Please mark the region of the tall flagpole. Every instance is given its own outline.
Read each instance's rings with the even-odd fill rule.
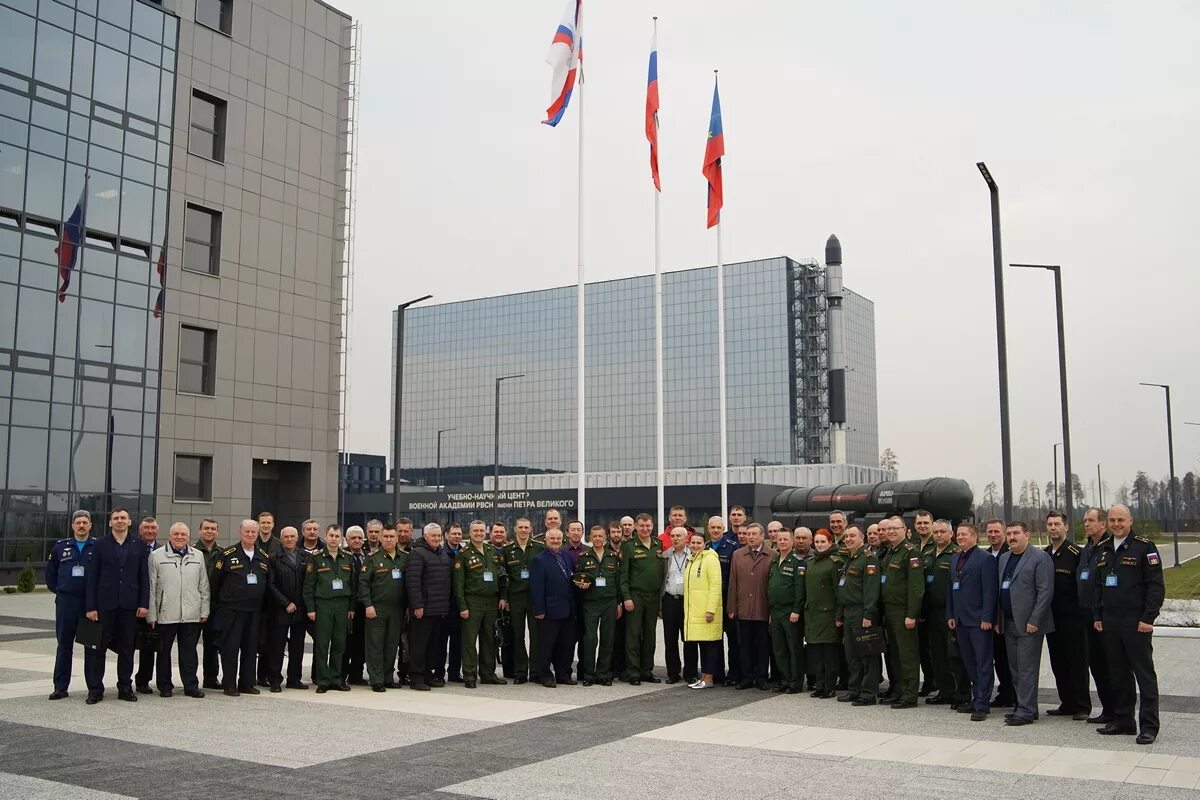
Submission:
[[[728,454],[726,384],[726,330],[724,272],[721,231],[722,227],[721,218],[717,217],[717,257],[716,272],[717,294],[718,348],[719,425],[720,454],[721,515],[727,514],[729,506],[728,497]],[[715,77],[718,70],[714,70]]]
[[[665,526],[665,456],[664,433],[664,389],[662,309],[662,248],[660,203],[661,191],[655,186],[654,191],[654,253],[655,269],[654,292],[656,409],[656,444],[657,524]],[[654,17],[654,36],[656,48],[657,17]]]
[[[577,287],[577,450],[578,468],[577,517],[587,530],[585,519],[585,487],[586,483],[585,434],[586,395],[585,386],[585,281],[584,256],[584,76],[581,58],[578,65],[579,74],[578,85],[578,141],[577,260],[578,264]]]

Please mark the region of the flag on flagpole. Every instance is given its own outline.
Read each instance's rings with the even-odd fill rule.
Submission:
[[[161,318],[164,311],[165,297],[166,246],[164,241],[157,264],[156,270],[159,278],[160,288],[153,311],[153,318]]]
[[[576,82],[579,63],[582,57],[582,48],[579,30],[579,14],[582,0],[569,0],[563,20],[559,25],[553,38],[546,60],[553,68],[551,92],[551,104],[547,110],[547,116],[543,123],[554,127],[561,120],[568,106]]]
[[[69,217],[63,222],[58,246],[55,250],[58,260],[60,283],[57,300],[61,303],[65,302],[67,291],[70,285],[70,279],[76,263],[79,251],[83,244],[85,233],[85,223],[88,188],[88,178],[85,176],[85,183],[76,206]]]
[[[657,33],[655,25],[649,61],[647,84],[645,130],[650,146],[650,166],[655,189],[661,192],[661,186],[658,159],[658,116],[659,106]]]
[[[720,213],[723,206],[723,186],[721,160],[724,154],[723,130],[718,87],[714,78],[714,93],[702,173],[708,181],[707,212],[707,227],[711,228],[719,223]]]

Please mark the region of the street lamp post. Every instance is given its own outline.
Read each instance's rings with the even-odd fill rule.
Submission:
[[[394,364],[395,376],[395,394],[393,406],[394,419],[393,464],[393,520],[401,518],[400,467],[402,428],[402,398],[404,355],[404,322],[405,312],[408,307],[432,298],[432,295],[427,295],[408,301],[397,306],[396,317],[395,352]]]
[[[457,430],[455,427],[448,429],[442,429],[437,431],[436,455],[436,473],[437,491],[442,491],[441,472],[441,450],[442,434],[448,432]]]
[[[998,187],[985,163],[977,161],[977,167],[988,186],[990,195],[996,314],[1001,441],[1002,475],[1005,515],[1006,519],[1012,519],[1012,481],[1008,391],[1007,353],[1004,299],[1003,270]]]
[[[1061,416],[1063,443],[1064,475],[1064,485],[1066,489],[1066,521],[1068,530],[1070,532],[1073,519],[1073,501],[1074,493],[1071,457],[1069,411],[1067,378],[1061,269],[1060,265],[1018,264],[1010,264],[1015,268],[1048,270],[1053,273],[1055,290],[1058,346]]]
[[[525,374],[514,374],[495,378],[495,406],[494,429],[494,473],[493,496],[493,522],[497,515],[499,484],[500,463],[499,446],[501,385],[503,381],[513,379],[522,378]]]
[[[1097,462],[1097,486],[1099,505],[1100,510],[1105,508],[1104,502],[1103,489],[1101,468],[1101,464]]]
[[[1052,483],[1054,506],[1056,510],[1060,509],[1057,477],[1058,479],[1058,448],[1062,446],[1062,442],[1053,444],[1053,478]]]
[[[1173,450],[1173,435],[1170,386],[1163,384],[1141,382],[1139,385],[1162,388],[1165,392],[1167,431],[1168,440],[1170,509],[1170,522],[1172,529],[1174,556],[1174,566],[1178,566],[1180,562],[1177,513],[1176,485]]]

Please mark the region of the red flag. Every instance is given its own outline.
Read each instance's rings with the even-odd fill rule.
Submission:
[[[153,318],[161,318],[164,311],[165,295],[166,249],[164,243],[160,250],[160,256],[158,260],[156,269],[159,277],[160,289],[153,311]]]
[[[711,228],[719,223],[720,212],[723,206],[723,188],[721,160],[725,152],[724,147],[722,120],[718,88],[715,78],[713,101],[702,172],[708,182],[707,213],[707,227]]]
[[[650,166],[655,189],[661,192],[661,186],[658,161],[658,120],[657,116],[659,108],[658,71],[658,56],[655,29],[649,60],[645,117],[645,126],[646,136],[650,145]]]

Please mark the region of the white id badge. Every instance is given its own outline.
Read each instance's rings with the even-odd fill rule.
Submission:
[[[607,584],[607,579],[601,576],[596,578],[595,582],[595,586],[599,588],[605,588]]]
[[[493,573],[490,571],[485,570],[483,573],[483,578],[484,582],[493,582],[494,578]]]
[[[246,583],[249,585],[257,585],[258,581],[258,577],[256,573],[251,572],[246,574]]]
[[[926,578],[926,583],[931,585],[934,581],[934,577],[936,576],[931,575],[927,575]]]
[[[344,584],[341,579],[333,579],[331,583],[331,587],[333,591],[342,591]]]
[[[1006,590],[1010,589],[1011,581],[1009,580],[1004,580],[1001,585],[1001,589]]]
[[[398,580],[402,579],[402,571],[397,568],[391,571],[391,573],[393,580]]]
[[[521,569],[519,575],[520,578],[527,581],[530,577],[530,573],[528,569]]]
[[[1105,581],[1105,587],[1116,587],[1118,584],[1117,575],[1111,574],[1106,576]]]
[[[887,582],[887,576],[886,574],[882,576],[881,577],[881,584],[886,584]]]
[[[73,565],[71,573],[72,577],[84,577],[85,573],[85,567],[81,565]]]
[[[838,585],[840,587],[845,585],[845,579],[844,577],[839,580]]]
[[[1082,570],[1079,574],[1079,579],[1085,581],[1089,580],[1089,570]]]

